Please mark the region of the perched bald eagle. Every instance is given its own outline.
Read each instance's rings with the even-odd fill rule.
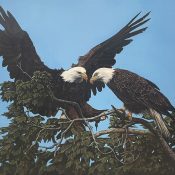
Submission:
[[[112,67],[115,63],[114,56],[122,51],[124,46],[128,45],[132,41],[131,37],[141,33],[146,30],[146,27],[137,29],[150,19],[144,19],[150,14],[148,13],[140,18],[136,20],[139,14],[137,15],[125,26],[116,34],[107,40],[98,45],[91,50],[84,56],[80,57],[78,63],[73,65],[69,70],[59,69],[51,69],[46,66],[41,60],[37,53],[33,44],[27,32],[22,29],[14,17],[9,11],[5,12],[1,6],[0,9],[0,23],[5,30],[0,30],[0,54],[3,58],[2,66],[7,68],[10,74],[10,77],[16,80],[28,81],[33,75],[35,71],[46,71],[51,75],[52,79],[52,83],[53,87],[52,90],[55,96],[60,99],[72,101],[77,102],[80,106],[85,117],[97,115],[103,111],[101,110],[96,110],[86,103],[90,99],[91,95],[91,89],[95,95],[99,91],[101,91],[105,84],[101,83],[97,83],[96,85],[92,85],[88,82],[83,80],[87,80],[87,76],[91,77],[92,73],[97,69],[101,67]],[[74,106],[69,105],[60,103],[61,104],[55,103],[46,99],[43,106],[36,111],[32,111],[35,113],[38,113],[42,115],[55,115],[59,107],[65,108],[69,117],[79,117],[78,113]]]
[[[90,81],[93,84],[99,82],[101,82],[107,85],[120,100],[124,103],[124,107],[129,111],[132,113],[138,114],[141,113],[141,114],[148,113],[154,116],[158,126],[161,130],[162,134],[164,134],[165,137],[169,137],[169,132],[167,128],[162,119],[162,115],[166,115],[171,117],[171,115],[170,111],[175,111],[175,109],[171,104],[169,100],[161,93],[159,88],[152,82],[134,73],[127,70],[121,69],[102,68],[98,69],[94,72]]]

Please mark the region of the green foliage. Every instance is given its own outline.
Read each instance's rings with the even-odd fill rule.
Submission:
[[[93,140],[91,132],[87,131],[81,132],[77,131],[76,125],[72,125],[68,131],[65,132],[70,123],[64,123],[65,120],[54,117],[49,117],[38,115],[37,112],[42,107],[45,102],[51,103],[52,101],[51,83],[49,74],[42,72],[36,72],[30,81],[24,82],[20,81],[14,82],[4,82],[1,86],[1,96],[2,100],[9,103],[8,111],[2,115],[6,116],[10,121],[9,126],[0,128],[0,175],[73,175],[126,175],[141,175],[155,174],[164,175],[173,175],[175,171],[175,167],[164,152],[156,139],[150,136],[145,136],[129,135],[127,138],[125,134],[114,133],[104,137],[100,137],[96,138],[96,142]],[[116,116],[111,116],[109,128],[122,127],[128,123],[128,120],[121,115],[114,115]],[[173,123],[169,123],[173,133],[175,129]],[[58,144],[63,137],[65,131],[64,138],[60,144]],[[174,140],[169,145],[174,146]],[[57,144],[57,149],[54,148]]]

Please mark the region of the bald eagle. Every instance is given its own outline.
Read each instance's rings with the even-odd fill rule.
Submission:
[[[162,133],[165,137],[169,137],[170,135],[168,130],[162,119],[162,115],[166,115],[171,117],[171,115],[170,111],[175,111],[175,109],[167,98],[160,91],[160,90],[157,85],[156,85],[152,82],[136,74],[127,70],[122,69],[100,68],[93,73],[93,74],[90,80],[91,83],[93,84],[97,82],[101,82],[107,85],[118,98],[124,103],[124,107],[129,111],[132,113],[138,114],[142,114],[146,113],[150,114],[155,117],[155,120]]]
[[[0,9],[0,23],[4,30],[0,30],[0,54],[3,58],[2,66],[7,68],[10,74],[10,77],[16,81],[17,80],[28,81],[33,75],[35,71],[46,71],[51,75],[52,79],[52,83],[53,87],[52,90],[55,96],[60,99],[66,100],[73,101],[78,103],[82,109],[83,115],[86,117],[97,115],[104,110],[97,110],[93,108],[89,105],[87,103],[91,96],[91,89],[95,95],[97,91],[101,91],[104,87],[104,83],[99,83],[92,85],[88,82],[86,82],[87,76],[91,77],[92,73],[97,69],[103,67],[112,67],[115,63],[114,56],[122,51],[124,46],[128,45],[132,41],[131,37],[141,33],[146,30],[146,27],[140,29],[139,27],[146,23],[150,19],[145,19],[149,14],[149,13],[138,19],[136,19],[139,14],[137,15],[125,26],[116,34],[110,38],[95,47],[91,50],[85,55],[80,57],[77,64],[73,64],[69,70],[59,69],[51,69],[43,63],[38,55],[32,42],[27,32],[22,29],[14,17],[9,11],[5,12],[1,6]],[[74,106],[72,106],[65,104],[61,104],[55,103],[46,99],[43,106],[36,111],[31,112],[37,113],[48,116],[55,115],[59,107],[64,108],[69,117],[79,117],[78,113]]]

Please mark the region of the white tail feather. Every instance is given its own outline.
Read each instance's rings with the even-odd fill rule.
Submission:
[[[150,112],[153,117],[154,115],[155,121],[163,136],[167,138],[170,138],[171,135],[163,120],[161,115],[157,112],[156,111],[151,109]]]

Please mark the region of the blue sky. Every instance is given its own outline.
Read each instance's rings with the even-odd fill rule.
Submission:
[[[134,37],[134,41],[130,45],[125,47],[121,54],[116,56],[117,62],[116,67],[127,69],[147,78],[156,83],[164,94],[169,98],[173,105],[175,105],[175,78],[174,74],[175,58],[175,26],[174,22],[175,16],[175,1],[173,0],[165,1],[153,0],[90,0],[51,0],[53,1],[45,0],[29,0],[0,0],[0,3],[5,10],[8,10],[15,16],[22,28],[28,32],[36,48],[38,53],[44,62],[51,68],[58,68],[62,67],[68,69],[72,63],[76,63],[79,56],[83,55],[87,52],[94,46],[108,38],[119,30],[133,17],[140,11],[144,14],[149,11],[151,11],[151,20],[145,25],[149,27],[142,35]],[[91,98],[90,103],[97,108],[110,108],[111,103],[117,107],[121,107],[122,104],[119,101],[107,88],[96,96]],[[9,75],[5,68],[0,68],[0,83],[9,79]],[[6,109],[6,104],[0,101],[0,113],[3,113]],[[7,124],[6,120],[2,118],[0,124],[2,126]]]

